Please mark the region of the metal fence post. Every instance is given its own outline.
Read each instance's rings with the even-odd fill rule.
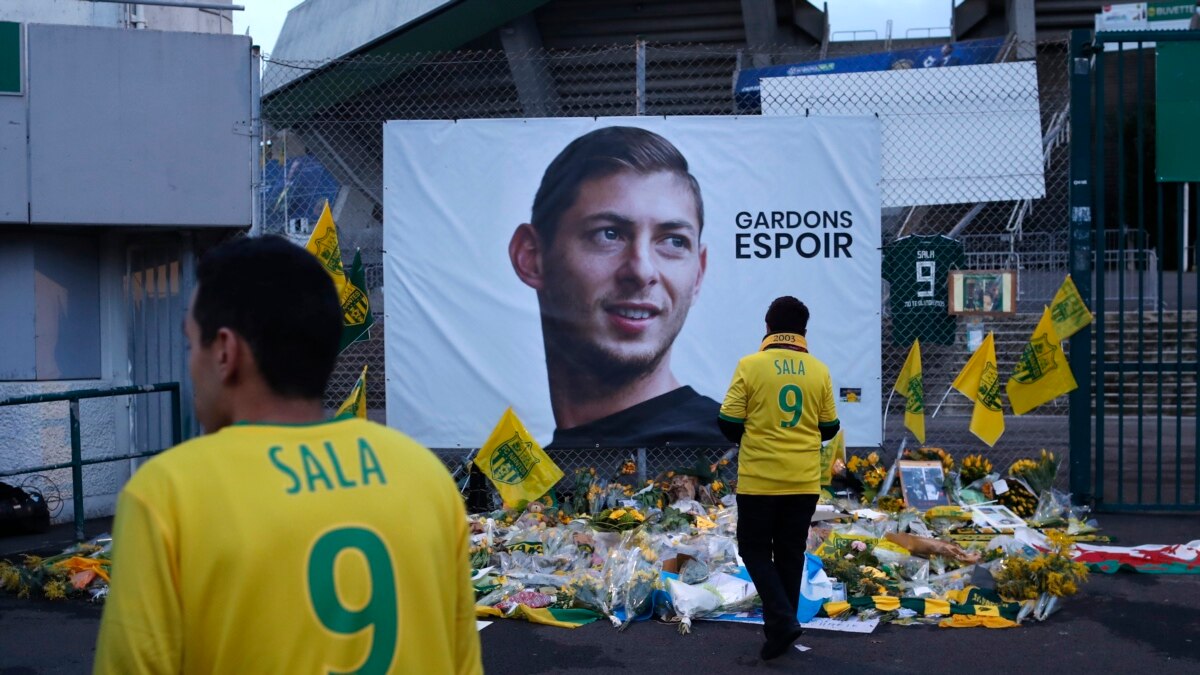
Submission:
[[[647,479],[647,457],[646,448],[638,448],[636,452],[637,478],[639,489],[644,485]]]
[[[74,520],[76,541],[81,543],[84,539],[84,503],[83,486],[79,399],[71,398],[69,402],[69,407],[73,495]]]
[[[172,446],[182,443],[182,420],[181,393],[179,383],[174,383],[170,391],[171,418],[172,432]]]
[[[636,43],[636,115],[642,115],[646,114],[646,41],[638,39]]]
[[[1092,40],[1091,31],[1074,29],[1071,34],[1070,69],[1070,107],[1071,131],[1069,177],[1070,272],[1083,298],[1090,299],[1092,293],[1093,253],[1091,244],[1093,233],[1092,206],[1092,102],[1091,81],[1092,73],[1090,47]],[[1089,325],[1070,338],[1070,364],[1078,386],[1069,395],[1069,446],[1070,488],[1076,504],[1091,500],[1091,446],[1092,386],[1091,377],[1092,355],[1092,331]],[[1098,274],[1103,275],[1102,261],[1097,264]],[[1096,400],[1097,407],[1104,405],[1102,400]]]

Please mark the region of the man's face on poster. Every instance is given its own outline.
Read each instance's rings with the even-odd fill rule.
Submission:
[[[579,366],[627,376],[651,370],[668,352],[700,290],[706,266],[706,251],[700,240],[700,218],[695,195],[686,178],[669,171],[642,173],[623,171],[583,182],[572,205],[563,213],[551,242],[541,242],[541,283],[537,285],[548,347],[555,348]]]

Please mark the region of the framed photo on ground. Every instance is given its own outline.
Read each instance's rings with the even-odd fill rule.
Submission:
[[[908,506],[923,512],[937,505],[949,505],[949,501],[944,489],[945,474],[941,462],[933,461],[901,460],[897,464],[901,488],[905,502]]]
[[[1027,525],[1025,521],[1005,506],[997,504],[971,506],[973,512],[978,516],[977,521],[981,521],[987,526],[1000,531],[1010,530]]]
[[[948,309],[950,314],[992,316],[1014,314],[1016,310],[1016,272],[1009,270],[953,270],[949,272],[948,287],[949,298]]]

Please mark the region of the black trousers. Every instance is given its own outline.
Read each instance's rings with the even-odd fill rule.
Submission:
[[[764,630],[768,638],[781,636],[794,624],[800,592],[809,526],[818,500],[817,494],[780,495],[738,495],[737,497],[738,512],[737,535],[739,553],[762,600],[764,617]]]

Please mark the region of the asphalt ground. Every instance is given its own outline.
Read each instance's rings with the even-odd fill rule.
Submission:
[[[1044,623],[1028,623],[1015,629],[945,629],[929,626],[880,625],[874,633],[863,635],[810,630],[798,642],[812,649],[806,653],[792,652],[772,662],[759,661],[760,633],[756,626],[697,622],[690,635],[679,635],[675,626],[653,622],[636,623],[621,633],[601,621],[573,630],[498,620],[480,632],[485,670],[490,673],[536,674],[545,673],[771,673],[775,672],[902,673],[955,672],[970,673],[1051,671],[1058,673],[1131,672],[1200,673],[1200,576],[1122,574],[1093,576],[1075,597]],[[89,672],[102,608],[82,601],[22,600],[0,593],[0,675]],[[1186,543],[1200,538],[1200,516],[1099,514],[1102,531],[1116,537],[1121,545]],[[70,528],[58,527],[41,537],[0,539],[0,558],[28,549],[31,542],[54,547],[70,538]],[[105,530],[108,521],[88,522],[88,535]]]

